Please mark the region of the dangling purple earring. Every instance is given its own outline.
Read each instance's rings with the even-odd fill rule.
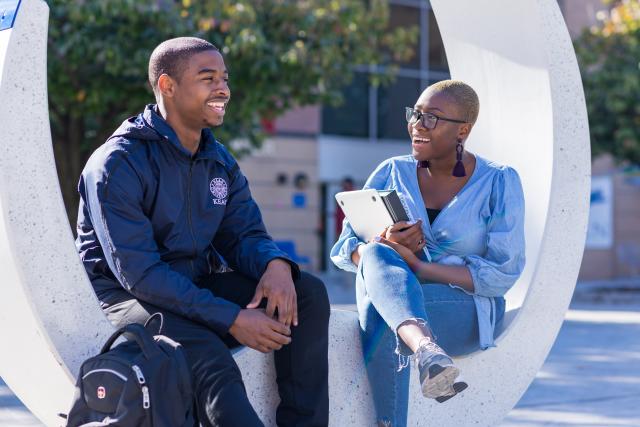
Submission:
[[[452,173],[453,177],[462,177],[466,176],[466,172],[462,160],[462,155],[464,148],[462,144],[462,140],[458,139],[458,142],[456,146],[456,158],[457,160]]]
[[[429,161],[427,160],[423,160],[425,161],[418,161],[418,163],[417,167],[420,168],[428,168],[429,166]]]

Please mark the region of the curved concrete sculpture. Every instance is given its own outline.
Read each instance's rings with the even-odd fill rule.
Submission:
[[[554,341],[573,292],[583,250],[587,224],[590,176],[589,138],[583,92],[573,49],[557,4],[552,0],[496,0],[491,2],[431,0],[444,41],[452,76],[469,82],[478,91],[484,107],[470,143],[473,150],[495,160],[515,166],[522,178],[527,205],[528,266],[514,294],[509,296],[510,305],[521,306],[498,341],[500,347],[458,359],[471,388],[460,397],[439,405],[419,397],[417,384],[411,383],[410,425],[495,425],[512,408],[538,371]],[[42,0],[22,0],[12,29],[3,19],[0,34],[0,247],[0,338],[4,344],[0,356],[0,375],[38,418],[51,427],[61,424],[56,414],[68,408],[72,392],[73,377],[83,359],[95,353],[112,329],[100,311],[74,247],[57,180],[50,138],[46,86],[46,39],[48,8]],[[331,425],[373,425],[374,416],[367,378],[360,358],[358,325],[354,312],[332,312],[330,360]],[[274,409],[277,402],[271,358],[246,349],[235,354],[254,405],[267,425],[274,425]],[[2,1],[0,8],[12,2]]]
[[[112,328],[101,311],[74,246],[59,187],[53,154],[49,124],[46,63],[47,51],[48,5],[40,0],[22,0],[19,4],[13,27],[0,31],[0,269],[2,282],[0,286],[0,337],[2,344],[0,355],[0,375],[32,412],[47,425],[60,425],[57,413],[68,409],[73,391],[73,380],[82,360],[96,353]],[[0,16],[4,16],[12,16],[0,9]],[[2,1],[1,8],[12,2]]]

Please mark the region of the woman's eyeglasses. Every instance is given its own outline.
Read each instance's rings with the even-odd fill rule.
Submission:
[[[430,130],[435,129],[439,120],[447,121],[455,123],[468,123],[465,121],[440,117],[434,114],[427,112],[428,113],[423,113],[415,109],[410,107],[405,107],[406,115],[406,119],[408,123],[413,124],[420,120],[423,127]]]

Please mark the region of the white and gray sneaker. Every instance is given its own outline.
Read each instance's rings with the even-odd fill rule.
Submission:
[[[462,381],[455,381],[459,376],[459,370],[454,364],[452,359],[446,354],[442,348],[429,339],[424,339],[416,353],[416,357],[418,366],[422,393],[424,397],[435,399],[441,403],[451,398],[468,387],[466,383]]]

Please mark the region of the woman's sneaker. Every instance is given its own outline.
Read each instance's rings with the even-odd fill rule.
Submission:
[[[424,397],[436,399],[439,402],[443,402],[454,396],[459,392],[467,388],[467,384],[463,382],[457,382],[455,381],[459,374],[459,370],[454,364],[451,358],[435,343],[429,339],[424,339],[416,353],[418,365],[422,393]]]
[[[445,402],[453,397],[457,394],[465,390],[468,386],[467,382],[461,381],[456,381],[453,385],[453,394],[443,395],[445,396],[436,397],[435,400],[440,403],[441,403]]]

